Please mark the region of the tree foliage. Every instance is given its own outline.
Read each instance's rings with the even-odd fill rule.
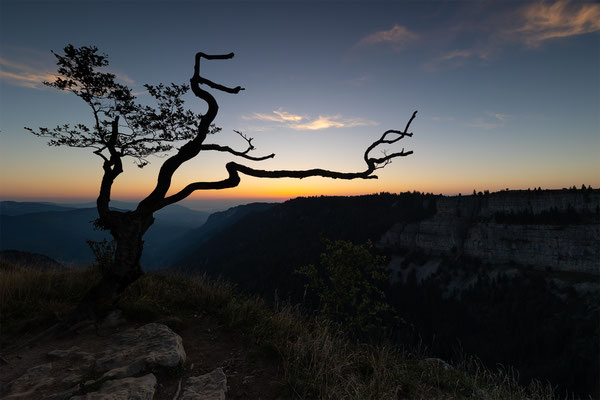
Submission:
[[[116,81],[116,75],[103,71],[108,65],[108,57],[93,46],[77,48],[70,44],[64,48],[64,55],[53,53],[57,60],[59,75],[54,82],[43,82],[50,87],[71,92],[83,100],[92,110],[94,121],[92,127],[81,123],[60,125],[52,129],[41,127],[37,129],[25,128],[37,136],[48,137],[50,146],[63,146],[93,149],[95,154],[107,159],[112,147],[119,157],[133,157],[140,168],[148,164],[148,156],[167,152],[174,149],[174,142],[193,139],[203,115],[185,109],[183,97],[191,88],[187,85],[170,84],[144,85],[147,92],[157,105],[154,107],[138,103],[132,89]],[[120,118],[119,134],[112,138],[112,124],[116,117]],[[212,124],[210,133],[216,133],[221,130]]]

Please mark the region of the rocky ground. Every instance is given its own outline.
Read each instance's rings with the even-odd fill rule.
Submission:
[[[199,315],[195,321],[177,329],[177,333],[166,325],[158,323],[138,324],[129,323],[115,313],[98,326],[90,325],[70,337],[36,341],[33,345],[5,354],[0,369],[0,397],[7,399],[145,399],[191,400],[196,399],[263,399],[285,397],[285,387],[279,377],[277,357],[268,358],[258,344],[249,344],[208,317]],[[16,342],[25,341],[25,336]]]

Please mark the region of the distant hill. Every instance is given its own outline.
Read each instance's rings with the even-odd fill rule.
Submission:
[[[39,212],[13,216],[5,215],[0,215],[0,250],[17,250],[43,254],[65,263],[89,263],[93,261],[93,256],[86,243],[87,239],[98,241],[106,237],[107,233],[93,229],[92,221],[97,218],[97,211],[93,209],[76,209],[64,211],[53,211]]]
[[[77,207],[72,207],[65,205],[60,205],[52,203],[36,202],[27,202],[5,201],[0,201],[0,214],[2,215],[15,216],[39,212],[58,211],[66,211],[75,209]]]
[[[168,267],[173,264],[189,255],[193,254],[199,246],[207,241],[214,235],[233,225],[248,215],[265,211],[276,205],[278,203],[251,203],[244,205],[236,206],[224,211],[216,212],[210,215],[205,223],[196,229],[191,229],[181,236],[172,239],[160,247],[160,252],[154,252],[153,256],[154,260],[153,265],[162,268]]]
[[[206,272],[214,276],[221,275],[240,284],[251,291],[270,293],[277,287],[282,295],[293,291],[304,283],[294,277],[293,271],[299,267],[317,261],[323,248],[322,239],[341,239],[361,243],[370,240],[374,242],[396,222],[419,220],[435,213],[435,196],[407,193],[398,195],[386,194],[349,197],[325,197],[299,198],[275,205],[259,213],[250,213],[224,229],[209,236],[203,236],[202,229],[186,234],[186,240],[193,243],[194,233],[197,239],[196,245],[174,264],[175,267],[194,272]]]
[[[155,213],[155,218],[159,218],[173,225],[191,228],[195,228],[203,224],[207,219],[211,213],[203,211],[192,210],[192,209],[176,204],[172,204],[160,210]],[[127,202],[115,200],[111,200],[110,204],[111,208],[123,210],[132,210],[136,208],[138,203],[132,202]],[[59,207],[78,208],[96,208],[96,202],[86,202],[88,203],[72,204],[60,204]]]
[[[15,250],[2,250],[0,253],[0,268],[4,268],[11,265],[24,265],[28,267],[41,268],[43,269],[48,268],[60,268],[64,267],[62,264],[51,258],[41,254],[27,252]]]
[[[85,240],[99,241],[110,237],[106,231],[95,230],[92,223],[98,216],[96,208],[81,208],[77,205],[71,206],[59,205],[51,203],[29,203],[0,201],[0,250],[17,250],[43,254],[68,264],[85,264],[93,262],[93,256]],[[166,208],[157,213],[155,222],[147,232],[145,238],[145,247],[141,264],[146,268],[159,268],[157,255],[169,252],[169,242],[183,236],[188,230],[201,226],[207,218],[207,213],[189,209],[175,204]],[[129,205],[126,203],[116,202],[113,206],[120,208]]]

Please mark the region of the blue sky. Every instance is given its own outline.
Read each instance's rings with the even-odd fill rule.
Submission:
[[[345,171],[363,170],[362,151],[388,129],[403,129],[414,109],[420,112],[410,128],[415,134],[388,150],[414,150],[410,157],[398,159],[378,173],[380,180],[343,182],[312,178],[300,181],[245,179],[239,187],[215,193],[199,193],[195,198],[263,198],[326,194],[352,194],[412,190],[450,194],[474,190],[535,187],[554,188],[583,184],[600,187],[599,66],[600,3],[559,1],[533,2],[358,2],[299,2],[62,1],[43,2],[3,0],[0,4],[0,196],[4,199],[91,199],[96,195],[101,175],[101,160],[85,150],[47,147],[42,139],[29,135],[22,127],[55,126],[60,123],[89,121],[91,116],[81,100],[41,85],[40,80],[51,79],[56,66],[49,50],[60,51],[66,44],[95,45],[110,57],[110,70],[137,92],[140,102],[149,102],[143,83],[185,82],[191,77],[195,52],[236,53],[234,60],[205,62],[202,66],[203,75],[220,83],[247,88],[238,95],[216,94],[220,107],[216,123],[224,129],[215,142],[243,147],[232,130],[239,129],[254,138],[257,154],[276,152],[277,158],[259,164],[265,169],[321,167]],[[127,161],[125,172],[116,183],[116,198],[141,198],[151,190],[161,158],[142,170]],[[196,180],[223,179],[226,155],[202,154],[177,172],[175,188]],[[187,105],[198,113],[204,110],[202,102],[190,96]]]

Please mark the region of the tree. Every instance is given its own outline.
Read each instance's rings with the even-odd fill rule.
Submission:
[[[110,232],[116,243],[114,258],[108,267],[103,268],[101,281],[85,296],[77,314],[84,313],[99,316],[114,307],[124,289],[142,275],[140,263],[144,234],[154,221],[153,214],[162,208],[184,199],[197,190],[215,190],[235,187],[241,182],[240,174],[262,178],[301,178],[317,176],[336,179],[376,179],[375,171],[386,166],[395,158],[411,155],[412,151],[403,150],[376,158],[370,154],[379,145],[391,145],[412,134],[407,131],[417,112],[413,113],[404,130],[387,130],[364,151],[365,170],[358,172],[339,172],[321,169],[295,170],[266,170],[254,168],[232,161],[225,165],[228,176],[222,180],[210,182],[192,182],[176,193],[167,196],[173,175],[182,164],[204,152],[212,151],[223,152],[242,159],[260,162],[276,155],[253,156],[249,153],[255,149],[249,136],[236,131],[246,143],[245,150],[235,150],[229,147],[205,142],[209,135],[215,135],[221,130],[213,124],[218,111],[218,105],[214,97],[201,86],[235,95],[244,89],[239,86],[232,88],[210,81],[200,75],[200,60],[224,60],[233,58],[234,54],[212,55],[197,52],[190,85],[145,85],[149,95],[157,102],[155,107],[138,104],[131,88],[116,82],[114,74],[102,71],[108,64],[108,57],[93,46],[76,47],[67,44],[62,55],[53,52],[57,60],[59,77],[53,82],[44,82],[47,86],[71,92],[83,100],[92,109],[93,126],[67,124],[53,128],[26,129],[37,136],[50,138],[48,145],[92,149],[94,154],[102,159],[103,175],[97,200],[98,218],[95,225]],[[131,211],[117,211],[109,208],[112,185],[123,170],[123,158],[132,157],[141,169],[148,164],[150,155],[168,154],[160,169],[154,189]],[[208,105],[205,114],[198,114],[184,108],[183,95],[190,90]],[[183,146],[176,148],[175,143],[186,141]]]

